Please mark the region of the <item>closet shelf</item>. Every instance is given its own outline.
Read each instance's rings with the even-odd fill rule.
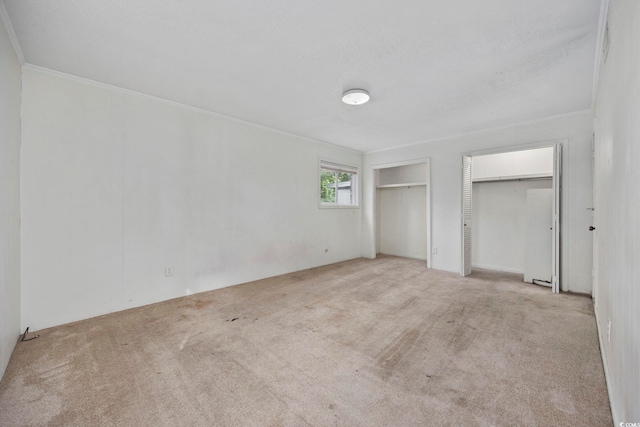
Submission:
[[[415,182],[411,183],[407,183],[389,184],[379,185],[375,188],[395,188],[399,187],[418,186],[425,186],[427,182]]]

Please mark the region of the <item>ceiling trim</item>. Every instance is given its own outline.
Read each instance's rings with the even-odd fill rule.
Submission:
[[[604,38],[607,26],[609,4],[609,0],[602,0],[600,14],[597,39],[596,42],[596,49],[594,63],[594,77],[592,91],[592,97],[591,108],[594,109],[595,107],[599,77],[599,73],[602,62],[603,48]]]
[[[21,65],[25,65],[25,61],[23,53],[7,11],[3,0],[0,0],[0,15],[8,34],[10,40],[17,57],[21,64]]]
[[[573,112],[559,114],[531,120],[509,124],[508,125],[492,127],[464,133],[440,137],[428,140],[419,141],[394,147],[380,149],[368,151],[365,151],[364,154],[371,154],[399,149],[407,148],[409,147],[441,141],[470,136],[496,131],[533,124],[555,119],[593,113],[593,109],[586,109]]]
[[[215,112],[159,97],[101,82],[35,65],[26,63],[22,67],[55,76],[114,91],[151,100],[183,109],[250,126],[256,128],[265,130],[310,142],[344,150],[355,153],[362,154],[362,151],[329,142],[308,137],[289,132],[263,125]]]

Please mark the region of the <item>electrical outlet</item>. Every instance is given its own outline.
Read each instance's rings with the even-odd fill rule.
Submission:
[[[172,266],[166,266],[165,269],[165,277],[170,277],[174,275],[174,270]]]
[[[438,249],[437,247],[433,247],[432,250],[432,254],[438,254]]]
[[[608,323],[607,336],[607,340],[610,341],[611,339],[611,321],[609,318]]]

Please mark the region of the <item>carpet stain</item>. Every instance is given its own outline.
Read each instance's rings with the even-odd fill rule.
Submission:
[[[214,301],[212,300],[196,300],[193,307],[197,310],[201,310],[206,307],[212,305]]]
[[[410,352],[420,335],[418,330],[410,329],[404,332],[388,346],[382,355],[378,358],[377,363],[382,369],[381,375],[384,380],[388,379],[393,373],[395,368],[402,359],[404,357]]]
[[[466,399],[463,397],[458,397],[455,401],[456,405],[462,407],[467,407],[468,405],[467,399]]]
[[[394,314],[395,314],[408,308],[417,300],[417,297],[416,296],[412,296],[402,303],[394,312]]]

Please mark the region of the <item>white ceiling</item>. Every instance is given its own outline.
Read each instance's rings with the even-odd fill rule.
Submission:
[[[161,1],[157,0],[4,0],[27,64],[32,64],[175,101],[280,130],[365,151],[371,151],[512,124],[591,108],[601,0],[464,0],[400,2],[396,0],[282,0],[264,1],[202,0]],[[341,92],[353,88],[366,88],[373,98],[361,107],[342,105]]]

